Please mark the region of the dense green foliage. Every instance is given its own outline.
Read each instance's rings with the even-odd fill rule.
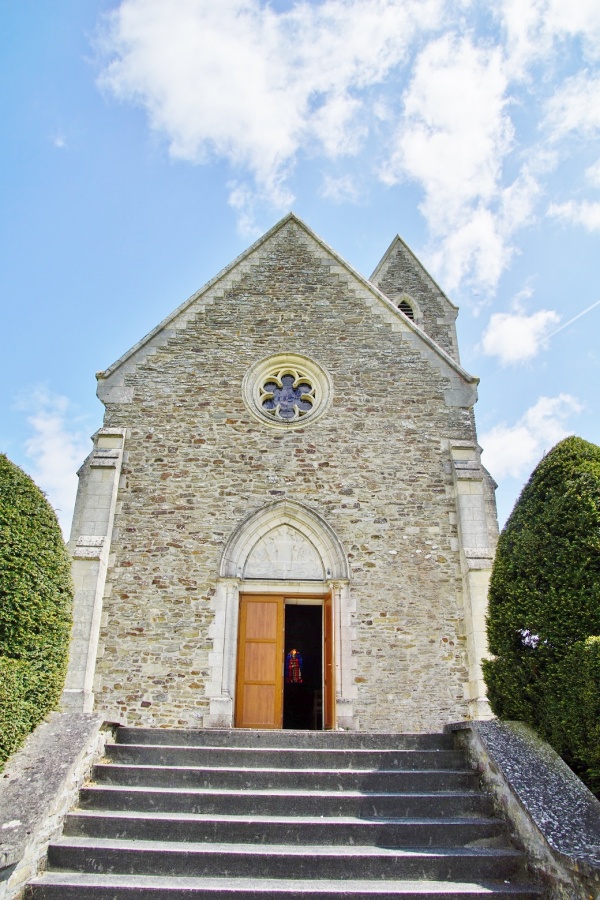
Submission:
[[[4,456],[0,454],[0,767],[6,758],[57,703],[65,677],[71,621],[72,588],[69,558],[55,514],[43,494],[30,478]]]
[[[576,771],[580,772],[594,791],[600,792],[600,637],[591,637],[573,645],[562,660],[551,668],[542,702],[541,717],[545,727],[545,735],[552,745]]]
[[[527,721],[555,745],[567,760],[589,769],[600,756],[599,731],[594,731],[596,744],[582,755],[583,720],[588,710],[598,709],[598,654],[596,643],[585,644],[587,638],[600,635],[600,448],[574,436],[561,442],[540,462],[526,485],[500,537],[490,585],[488,624],[489,648],[496,658],[483,664],[492,710],[500,717]],[[574,712],[567,717],[561,696],[572,698]],[[577,698],[590,697],[587,706]]]

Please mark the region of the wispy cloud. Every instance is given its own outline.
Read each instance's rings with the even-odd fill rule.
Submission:
[[[548,210],[548,215],[569,224],[582,225],[588,232],[600,231],[600,201],[590,202],[592,201],[566,201],[568,202],[551,204]]]
[[[17,408],[25,413],[30,435],[25,444],[25,452],[31,463],[28,471],[32,478],[47,495],[50,503],[56,511],[65,537],[69,534],[78,482],[76,472],[91,449],[90,439],[82,429],[67,397],[53,393],[44,387],[38,387],[18,399]]]
[[[350,15],[347,2],[336,0],[316,4],[298,3],[282,14],[255,0],[225,0],[217,5],[211,0],[165,4],[160,0],[125,0],[109,15],[103,44],[111,58],[102,75],[100,84],[122,99],[138,103],[146,109],[152,127],[166,135],[172,156],[199,164],[217,156],[250,173],[257,189],[278,207],[290,203],[290,191],[286,184],[300,147],[334,158],[358,152],[366,132],[364,98],[357,93],[384,80],[406,55],[416,31],[434,27],[440,16],[443,0],[408,0],[400,5],[393,0],[354,0]]]
[[[323,179],[322,187],[320,192],[322,197],[332,200],[337,203],[341,203],[347,200],[356,201],[360,195],[360,191],[353,176],[347,175],[336,177],[326,174]]]
[[[481,292],[491,294],[517,251],[516,234],[535,219],[541,196],[562,220],[593,227],[595,208],[585,198],[547,197],[548,181],[573,142],[596,134],[600,126],[600,80],[594,68],[600,45],[600,17],[597,0],[579,0],[572,10],[560,0],[502,0],[492,8],[473,0],[458,4],[445,0],[298,0],[280,12],[263,0],[172,0],[124,0],[104,19],[102,87],[120,99],[144,108],[152,128],[165,136],[172,157],[198,164],[224,159],[231,167],[230,205],[235,209],[240,229],[251,236],[263,230],[255,219],[265,204],[280,211],[291,207],[296,164],[301,159],[323,160],[337,168],[321,185],[321,195],[333,202],[358,202],[372,184],[394,185],[410,180],[422,190],[420,208],[429,230],[429,263],[449,291],[474,283]],[[345,165],[354,170],[360,159],[361,189],[358,193]]]
[[[568,79],[556,92],[548,102],[544,122],[554,140],[559,140],[571,132],[576,132],[585,137],[591,137],[600,130],[600,76],[591,75],[585,70]]]
[[[561,317],[553,310],[540,310],[529,315],[517,306],[514,312],[506,313],[496,313],[491,316],[490,321],[482,337],[481,347],[485,354],[497,358],[502,366],[530,361],[540,352],[553,327],[559,323]]]
[[[578,399],[566,393],[562,393],[556,397],[540,397],[513,426],[502,422],[480,436],[479,440],[484,452],[482,457],[484,464],[496,479],[511,477],[521,479],[527,476],[543,455],[557,443],[570,433],[567,427],[568,420],[583,410]]]

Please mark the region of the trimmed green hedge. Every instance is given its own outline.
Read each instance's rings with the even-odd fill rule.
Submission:
[[[587,638],[600,635],[600,447],[572,436],[559,443],[538,465],[524,489],[500,537],[490,585],[488,621],[489,648],[495,659],[484,662],[484,674],[493,711],[500,717],[525,720],[551,741],[568,760],[584,759],[571,748],[564,728],[575,734],[580,727],[574,720],[584,712],[578,701],[568,726],[559,724],[567,721],[557,703],[562,691],[575,699],[589,690],[592,670],[574,666],[575,655],[583,653]],[[589,760],[597,759],[600,754],[597,732]]]
[[[9,754],[17,748],[28,734],[58,702],[66,672],[71,623],[72,587],[69,558],[55,514],[42,492],[24,472],[0,453],[0,767]]]
[[[562,660],[551,668],[542,700],[541,719],[545,727],[544,736],[560,754],[586,781],[594,792],[600,792],[600,636],[594,636],[573,645]]]

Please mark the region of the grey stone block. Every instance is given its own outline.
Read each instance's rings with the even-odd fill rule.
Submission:
[[[446,730],[455,732],[459,744],[466,748],[473,764],[477,765],[483,776],[483,782],[493,795],[497,807],[509,821],[515,840],[528,854],[530,866],[547,886],[548,896],[557,900],[588,900],[600,897],[600,803],[551,747],[524,723],[496,721],[468,722],[448,726]]]
[[[103,720],[101,716],[66,713],[52,713],[28,738],[23,748],[10,759],[0,778],[0,898],[10,898],[18,896],[26,881],[35,874],[45,855],[49,841],[60,834],[65,815],[76,801],[79,789],[101,753],[105,735],[102,731]]]

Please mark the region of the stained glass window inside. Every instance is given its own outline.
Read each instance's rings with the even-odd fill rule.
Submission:
[[[263,384],[260,390],[260,403],[263,410],[272,417],[284,421],[296,420],[310,412],[315,401],[315,390],[309,378],[296,370],[270,374]]]

